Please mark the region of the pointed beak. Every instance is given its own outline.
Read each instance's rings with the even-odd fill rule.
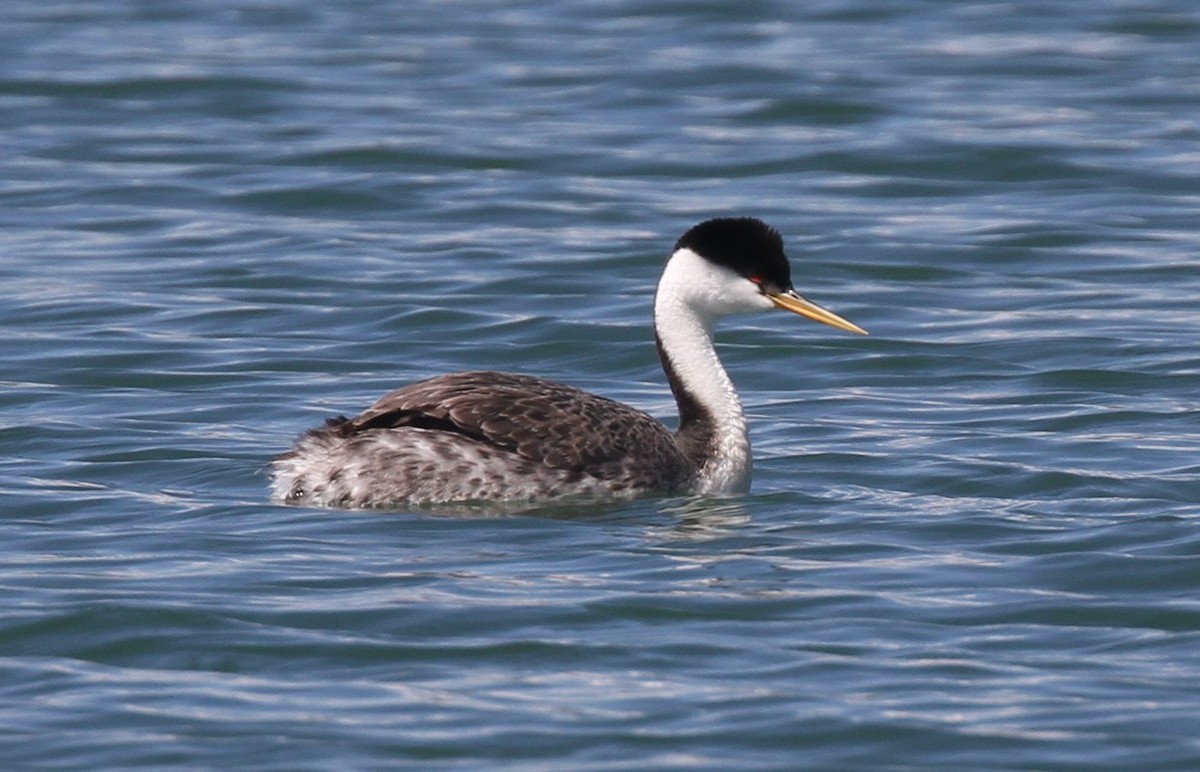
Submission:
[[[792,290],[788,290],[780,293],[769,292],[765,294],[778,308],[789,311],[840,329],[860,334],[867,335],[867,331],[847,320],[805,299]]]

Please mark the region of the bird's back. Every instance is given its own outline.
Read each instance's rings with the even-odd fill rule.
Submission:
[[[358,417],[333,419],[303,436],[292,450],[275,460],[275,494],[284,501],[322,506],[385,506],[409,503],[490,499],[538,499],[577,494],[631,494],[685,489],[696,472],[679,448],[673,433],[651,416],[627,405],[556,382],[529,376],[487,371],[448,374],[412,384],[387,394]]]

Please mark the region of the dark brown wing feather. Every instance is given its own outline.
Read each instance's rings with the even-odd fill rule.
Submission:
[[[349,424],[357,432],[405,426],[456,432],[551,467],[609,479],[619,476],[646,478],[646,482],[679,486],[693,473],[669,429],[648,415],[621,403],[565,385],[530,376],[486,371],[449,374],[412,384],[387,394]]]

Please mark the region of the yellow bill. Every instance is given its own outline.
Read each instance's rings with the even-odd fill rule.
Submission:
[[[860,334],[867,335],[867,331],[847,320],[803,298],[792,290],[782,293],[767,293],[767,297],[779,308],[795,313],[840,329]]]

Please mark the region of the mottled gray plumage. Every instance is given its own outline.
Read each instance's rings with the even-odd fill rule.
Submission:
[[[274,462],[281,479],[289,479],[290,488],[276,492],[283,501],[328,506],[384,506],[407,501],[437,502],[497,498],[544,498],[580,494],[634,494],[649,490],[666,492],[685,489],[695,474],[696,462],[685,457],[671,431],[649,415],[624,404],[562,384],[519,374],[479,371],[445,375],[414,383],[389,393],[358,417],[333,419],[303,436],[294,449]],[[302,461],[304,473],[294,473],[290,466]]]

